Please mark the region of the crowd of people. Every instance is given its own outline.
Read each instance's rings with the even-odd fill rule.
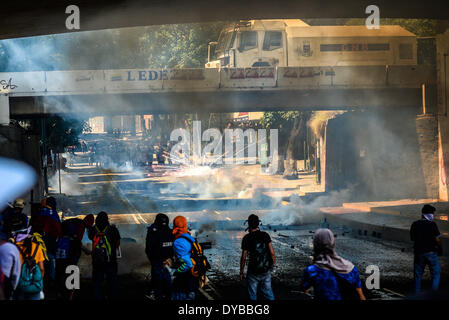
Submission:
[[[116,299],[118,284],[118,259],[120,255],[120,233],[117,227],[110,224],[107,212],[100,212],[96,216],[89,214],[82,219],[70,218],[61,221],[57,211],[56,201],[52,196],[42,200],[39,208],[28,217],[23,211],[25,204],[24,199],[18,199],[0,214],[0,300],[43,300],[47,291],[54,289],[60,299],[72,300],[74,291],[66,286],[66,268],[78,264],[82,252],[92,257],[92,296],[96,299]],[[207,283],[207,271],[211,268],[201,246],[190,233],[186,217],[180,215],[173,220],[171,229],[168,216],[160,212],[147,231],[145,252],[151,266],[151,286],[155,300],[194,300],[200,288]],[[303,270],[300,288],[306,293],[313,289],[314,298],[320,300],[366,300],[358,268],[351,262],[339,256],[336,251],[334,234],[327,228],[321,228],[315,231],[313,239],[313,262]],[[270,235],[259,228],[261,222],[258,216],[251,214],[248,218],[248,233],[243,237],[241,245],[240,280],[246,279],[249,300],[275,300],[271,282],[271,273],[276,263],[276,256]],[[424,205],[421,218],[412,224],[410,232],[411,238],[414,243],[414,273],[415,289],[417,293],[421,291],[421,281],[426,265],[430,268],[433,292],[438,290],[441,268],[438,258],[442,250],[439,230],[433,219],[435,208],[429,205]],[[82,241],[86,231],[92,244],[91,248],[85,247]],[[101,290],[106,279],[108,289],[106,296]]]

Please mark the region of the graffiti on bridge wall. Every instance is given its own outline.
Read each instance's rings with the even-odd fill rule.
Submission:
[[[8,89],[13,90],[17,88],[18,86],[13,84],[12,82],[12,78],[9,78],[9,80],[0,80],[0,85],[3,90],[7,90]]]

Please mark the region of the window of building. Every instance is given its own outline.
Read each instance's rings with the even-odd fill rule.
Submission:
[[[240,51],[244,51],[252,49],[257,47],[257,32],[253,31],[242,31],[240,35],[240,44],[239,49]]]
[[[413,59],[413,49],[412,44],[400,44],[399,47],[399,58],[402,59]]]
[[[263,45],[263,50],[267,51],[276,49],[282,47],[282,32],[276,31],[267,31],[265,33]]]

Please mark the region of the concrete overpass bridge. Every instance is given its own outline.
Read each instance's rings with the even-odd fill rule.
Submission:
[[[53,71],[9,73],[0,73],[0,90],[2,90],[2,112],[7,115],[8,109],[11,117],[24,117],[49,114],[84,113],[91,115],[191,112],[216,112],[332,109],[420,107],[423,103],[427,105],[434,104],[436,74],[429,66],[412,66],[308,67],[274,67],[211,69],[174,69],[170,70],[144,69]]]

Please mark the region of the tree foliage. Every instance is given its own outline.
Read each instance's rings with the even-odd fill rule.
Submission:
[[[64,152],[64,148],[68,146],[78,145],[78,139],[80,135],[84,132],[89,132],[90,128],[87,121],[71,118],[65,118],[58,116],[53,116],[55,117],[48,118],[44,120],[45,126],[45,144],[47,150],[52,150],[56,152]]]
[[[0,41],[0,72],[40,71],[57,70],[113,69],[130,68],[196,68],[203,67],[207,59],[207,49],[209,41],[216,41],[222,28],[227,22],[182,24],[126,28],[72,33],[4,40]]]

